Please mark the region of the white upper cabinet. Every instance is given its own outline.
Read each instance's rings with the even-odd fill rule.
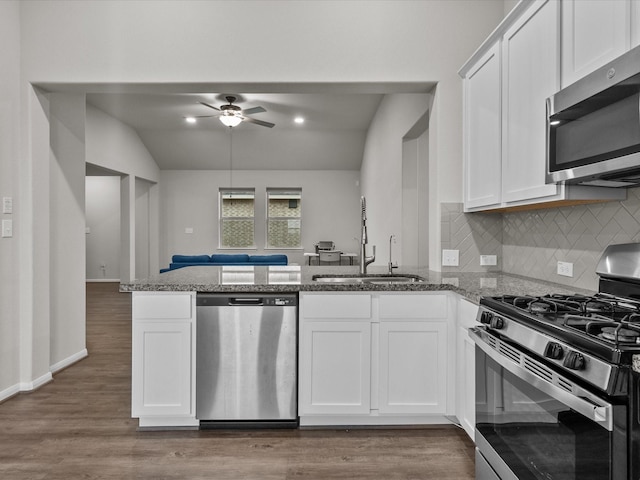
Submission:
[[[522,0],[509,14],[459,71],[463,81],[464,103],[463,118],[464,168],[464,208],[466,212],[501,209],[538,208],[597,201],[622,200],[626,195],[624,189],[546,184],[546,99],[561,89],[561,53],[568,47],[560,42],[569,34],[561,32],[561,7],[567,23],[568,11],[586,25],[588,7],[593,4],[599,8],[614,3],[626,4],[626,20],[629,25],[640,25],[640,20],[634,23],[629,17],[632,10],[638,18],[640,0]],[[589,28],[574,24],[571,36],[577,44],[569,48],[575,53],[574,65],[578,58],[587,70],[588,56],[600,56],[587,51],[607,48],[600,45],[599,37],[586,43],[581,36],[589,36]],[[605,23],[612,23],[611,14]]]
[[[566,87],[579,79],[629,50],[631,45],[631,0],[562,0],[562,67],[561,72],[562,88]],[[633,0],[634,13],[637,21],[638,9],[638,0]],[[638,24],[636,20],[635,26],[637,31]],[[634,37],[638,42],[636,31]]]
[[[472,66],[464,80],[465,116],[464,114],[465,154],[466,164],[464,185],[465,205],[471,208],[501,204],[501,120],[500,43],[496,44]]]
[[[514,23],[504,35],[502,43],[503,81],[503,199],[506,203],[556,195],[559,189],[555,184],[547,185],[545,181],[546,135],[546,117],[545,100],[559,89],[559,3],[552,0],[538,0],[532,4],[531,8]]]

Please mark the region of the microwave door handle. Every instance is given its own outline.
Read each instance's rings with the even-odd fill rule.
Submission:
[[[561,376],[564,382],[573,385],[574,391],[570,392],[544,380],[523,367],[518,363],[500,353],[492,346],[487,343],[483,337],[491,335],[479,327],[469,328],[469,335],[480,349],[502,367],[539,390],[557,400],[610,431],[613,431],[612,405],[595,396]],[[527,358],[528,362],[540,363],[531,357],[516,349],[522,359]],[[500,339],[494,338],[494,345],[500,343]],[[512,354],[514,349],[510,347]]]

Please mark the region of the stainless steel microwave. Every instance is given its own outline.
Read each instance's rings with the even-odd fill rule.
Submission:
[[[631,187],[640,186],[640,45],[547,99],[547,164],[546,183],[559,183],[614,187]]]

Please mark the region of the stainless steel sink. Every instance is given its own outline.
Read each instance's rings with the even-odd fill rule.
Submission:
[[[416,275],[405,275],[401,274],[395,275],[380,275],[371,274],[367,275],[314,275],[312,278],[313,281],[324,283],[395,283],[415,283],[424,282],[425,279]]]

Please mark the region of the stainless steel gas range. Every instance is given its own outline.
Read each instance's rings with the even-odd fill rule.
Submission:
[[[476,344],[476,478],[508,480],[640,480],[640,244],[611,245],[604,253],[596,270],[600,278],[599,292],[593,296],[569,295],[482,297],[477,319],[482,325],[469,331]]]

